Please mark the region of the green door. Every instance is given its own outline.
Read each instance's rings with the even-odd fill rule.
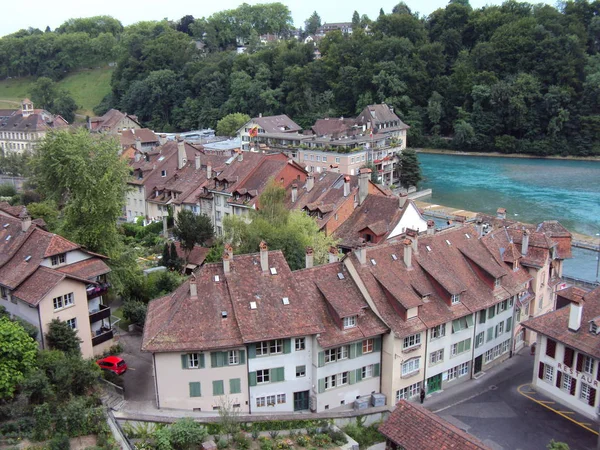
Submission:
[[[441,389],[441,385],[442,375],[441,373],[439,374],[429,378],[427,381],[427,392],[425,393],[429,394],[437,391]]]

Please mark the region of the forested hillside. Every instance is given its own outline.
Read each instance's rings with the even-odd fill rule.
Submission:
[[[285,113],[307,128],[319,117],[354,116],[368,103],[385,102],[393,106],[400,117],[411,126],[409,144],[507,153],[600,155],[600,1],[568,1],[557,7],[509,1],[500,6],[472,9],[466,0],[458,0],[424,18],[414,13],[403,3],[371,20],[367,16],[338,17],[338,21],[353,21],[354,34],[347,36],[333,31],[317,44],[323,58],[315,60],[313,44],[291,39],[261,46],[258,35],[269,32],[288,36],[292,23],[289,11],[281,4],[245,6],[201,19],[186,16],[177,22],[144,22],[123,28],[107,19],[95,24],[72,20],[53,32],[25,31],[0,39],[0,72],[1,76],[50,75],[55,78],[75,66],[113,58],[118,64],[112,79],[112,91],[96,112],[113,106],[137,115],[148,126],[165,131],[215,126],[219,118],[238,111],[251,116]],[[22,50],[37,45],[57,46],[51,59],[42,51]],[[247,54],[235,53],[236,41],[247,45]],[[305,24],[310,29],[320,20],[315,14]]]

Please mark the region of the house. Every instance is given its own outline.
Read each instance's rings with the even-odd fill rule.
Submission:
[[[253,118],[238,130],[237,135],[242,140],[242,150],[247,151],[251,150],[256,151],[258,150],[254,138],[263,133],[298,133],[302,128],[286,115],[270,116],[261,116]]]
[[[535,362],[532,383],[533,387],[557,402],[586,416],[592,420],[597,420],[598,390],[598,384],[600,380],[600,337],[597,333],[600,329],[600,287],[583,295],[582,301],[578,303],[574,302],[562,308],[530,319],[522,324],[525,328],[534,332],[537,336]]]
[[[135,147],[138,151],[145,152],[160,145],[160,141],[159,136],[155,134],[152,130],[145,128],[132,128],[128,129],[123,129],[119,135],[120,143],[123,150],[127,149],[129,147]]]
[[[402,399],[397,404],[395,409],[378,429],[386,438],[386,450],[432,450],[449,449],[472,450],[490,450],[481,441],[419,405],[414,404]]]
[[[32,222],[28,215],[23,214],[18,218],[4,215],[0,217],[1,226],[0,231],[0,304],[13,316],[17,316],[38,328],[37,338],[42,348],[47,348],[45,336],[53,319],[58,319],[65,322],[74,329],[81,340],[81,350],[83,358],[90,358],[104,353],[113,343],[113,333],[110,310],[103,302],[102,297],[109,288],[106,277],[110,270],[103,256],[92,253],[58,235],[47,232]]]
[[[394,112],[393,108],[384,103],[366,106],[356,119],[356,124],[363,127],[367,130],[372,130],[373,135],[380,133],[391,139],[398,141],[398,145],[401,151],[406,148],[406,139],[407,131],[410,127],[403,122]]]
[[[196,244],[193,249],[186,256],[186,252],[181,246],[181,242],[175,241],[175,246],[178,258],[179,258],[183,261],[187,258],[186,272],[191,273],[197,270],[204,262],[207,256],[210,251],[210,248],[202,247]]]
[[[16,153],[20,154],[32,151],[45,136],[49,131],[66,129],[70,124],[59,115],[54,115],[45,110],[39,109],[34,109],[33,103],[28,99],[24,99],[21,104],[21,109],[9,115],[0,116],[0,150],[6,154],[6,152]]]
[[[138,120],[137,116],[124,113],[115,109],[111,109],[100,117],[94,117],[90,119],[88,124],[90,131],[99,132],[103,132],[109,134],[117,134],[128,129],[140,129],[142,128]]]
[[[325,36],[328,32],[333,31],[339,30],[344,34],[352,34],[352,22],[342,22],[340,23],[325,23],[317,29],[316,34],[318,36]]]

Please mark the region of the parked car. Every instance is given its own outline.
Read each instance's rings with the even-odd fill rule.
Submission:
[[[125,361],[121,358],[117,356],[110,356],[97,360],[96,362],[100,367],[101,369],[110,371],[118,375],[121,375],[127,371],[127,365]]]

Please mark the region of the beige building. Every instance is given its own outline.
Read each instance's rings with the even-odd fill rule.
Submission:
[[[90,118],[88,125],[91,132],[102,132],[110,134],[118,134],[125,130],[136,129],[140,129],[142,128],[136,116],[121,112],[115,109],[111,109],[102,116]]]

